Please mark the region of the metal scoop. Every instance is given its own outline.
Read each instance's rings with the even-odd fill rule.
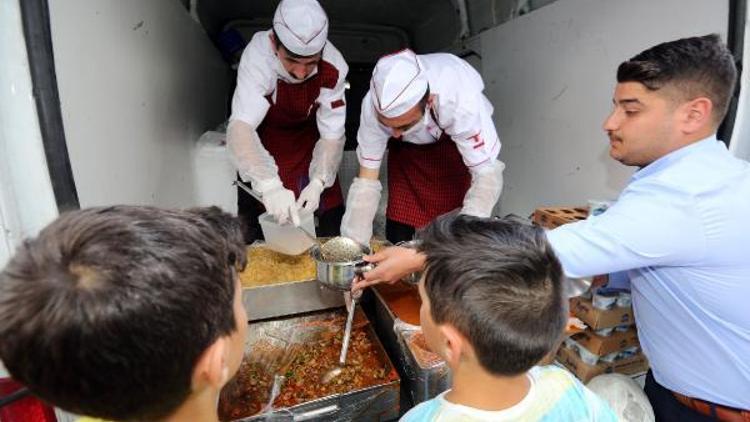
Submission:
[[[341,236],[337,236],[323,243],[320,250],[322,259],[327,262],[349,262],[359,260],[363,257],[363,247],[357,242],[349,238]]]
[[[356,303],[356,298],[352,297],[351,304],[347,317],[340,355],[338,365],[325,373],[321,378],[321,383],[327,384],[340,375],[345,367],[346,359],[350,341],[352,325]],[[352,294],[349,292],[344,292],[345,297]]]
[[[263,202],[261,193],[251,188],[244,183],[236,179],[232,184],[239,187],[253,198],[262,203]],[[319,243],[318,242],[317,238],[304,227],[300,225],[300,226],[295,227],[304,233],[307,237],[315,243]]]

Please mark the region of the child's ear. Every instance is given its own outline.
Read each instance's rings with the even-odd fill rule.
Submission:
[[[455,327],[450,324],[443,324],[438,327],[444,339],[444,356],[447,363],[452,367],[457,366],[466,353],[468,344],[465,338]]]
[[[226,357],[227,349],[227,338],[220,337],[206,349],[199,359],[193,371],[193,388],[198,389],[202,386],[210,386],[219,389],[228,381],[229,370]]]

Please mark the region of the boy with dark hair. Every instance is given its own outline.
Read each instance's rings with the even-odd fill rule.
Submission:
[[[453,377],[452,388],[436,398],[417,406],[405,415],[401,421],[471,421],[560,420],[591,421],[617,420],[610,408],[566,371],[555,366],[541,367],[534,366],[558,343],[567,318],[567,309],[562,290],[562,269],[540,228],[511,221],[460,216],[439,218],[422,233],[421,251],[426,258],[424,275],[418,287],[423,304],[420,311],[421,323],[427,344],[449,364]]]
[[[0,275],[0,357],[11,375],[40,398],[70,412],[112,420],[217,420],[216,405],[220,389],[235,373],[242,359],[248,318],[243,307],[237,270],[245,263],[243,239],[238,220],[216,208],[182,211],[133,206],[84,209],[64,214],[40,232],[38,236],[23,243]]]

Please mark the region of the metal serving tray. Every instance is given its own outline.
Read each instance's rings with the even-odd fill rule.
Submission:
[[[414,406],[434,397],[451,387],[452,380],[450,370],[445,362],[431,365],[423,366],[410,346],[409,337],[413,334],[413,330],[405,329],[394,329],[394,323],[398,320],[396,316],[388,306],[386,301],[377,288],[373,288],[374,304],[374,321],[375,329],[384,346],[397,366],[404,392],[408,394]]]
[[[365,329],[388,373],[387,380],[379,384],[341,394],[335,394],[286,408],[276,409],[271,413],[261,414],[236,420],[245,422],[270,421],[304,421],[308,420],[323,421],[394,421],[399,415],[399,400],[400,380],[393,364],[386,354],[369,321]],[[324,321],[344,315],[344,308],[339,310],[316,312],[297,316],[250,323],[245,348],[246,353],[252,353],[256,344],[260,342],[278,342],[282,347],[298,341],[304,343],[305,339],[314,338],[316,334],[316,321]],[[363,312],[358,311],[356,320],[367,319]]]
[[[314,276],[308,279],[281,282],[255,286],[243,286],[242,293],[242,300],[250,321],[255,321],[322,310],[345,306],[342,292],[327,288],[317,281]],[[265,247],[263,242],[257,241],[248,248]]]
[[[292,315],[344,306],[344,301],[342,292],[326,288],[315,280],[303,280],[253,287],[243,287],[242,294],[242,300],[250,321],[255,321],[284,316]]]

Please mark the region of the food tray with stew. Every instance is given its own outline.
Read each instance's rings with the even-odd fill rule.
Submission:
[[[219,416],[222,421],[299,420],[334,421],[354,420],[361,421],[385,421],[397,418],[399,414],[399,377],[363,312],[356,312],[347,363],[342,373],[329,384],[320,382],[322,375],[337,364],[340,350],[346,313],[341,309],[253,323],[249,325],[245,356],[238,373],[222,391],[219,406]]]

